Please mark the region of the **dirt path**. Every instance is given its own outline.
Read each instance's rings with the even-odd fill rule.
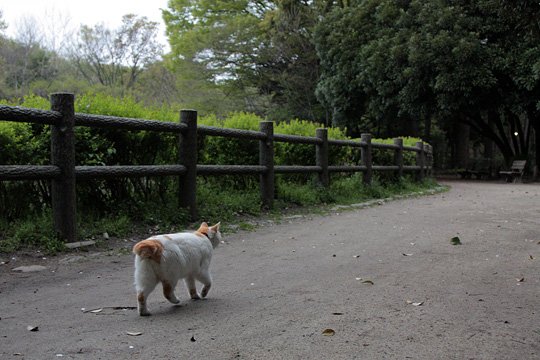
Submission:
[[[16,259],[0,267],[0,359],[9,359],[274,359],[540,359],[540,185],[469,182],[452,182],[449,193],[390,202],[380,206],[312,218],[296,219],[248,233],[233,234],[216,250],[212,266],[214,282],[208,301],[190,301],[183,286],[177,290],[182,300],[180,306],[171,306],[156,290],[148,303],[153,316],[141,319],[134,310],[112,308],[136,306],[132,284],[132,255],[88,254],[77,260],[72,253],[46,262],[48,269],[41,272],[21,274],[11,270],[21,264]],[[453,246],[449,240],[458,235],[463,245]],[[334,336],[323,336],[324,329],[333,329]],[[27,331],[27,325],[39,326],[38,331]],[[127,331],[143,333],[138,336],[127,335]],[[104,309],[95,313],[82,310]]]

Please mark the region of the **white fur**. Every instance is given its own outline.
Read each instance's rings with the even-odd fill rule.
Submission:
[[[142,258],[137,254],[135,258],[135,286],[138,296],[138,311],[141,316],[150,315],[147,306],[147,299],[158,283],[162,281],[165,297],[172,303],[177,304],[179,301],[174,294],[174,290],[178,281],[184,279],[191,297],[194,301],[201,298],[196,290],[195,279],[203,284],[201,296],[206,297],[211,286],[212,280],[209,268],[213,250],[221,241],[221,235],[218,225],[208,229],[208,237],[199,233],[179,233],[153,236],[147,240],[158,240],[163,246],[163,251],[160,263],[148,258]],[[167,282],[172,289],[167,297],[166,286]],[[140,301],[140,293],[143,297],[143,302]]]

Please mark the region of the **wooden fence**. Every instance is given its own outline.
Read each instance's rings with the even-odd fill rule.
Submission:
[[[254,131],[203,126],[197,126],[197,112],[192,110],[181,110],[179,123],[83,114],[74,112],[74,95],[69,93],[51,94],[51,111],[0,105],[0,121],[26,122],[51,125],[51,165],[0,165],[0,181],[13,180],[51,180],[51,197],[54,229],[65,242],[76,242],[76,180],[94,178],[138,177],[157,176],[179,176],[179,206],[187,209],[192,220],[197,219],[196,192],[196,176],[201,175],[237,175],[254,174],[260,176],[260,193],[263,206],[273,208],[275,174],[313,173],[318,175],[319,182],[324,186],[329,186],[329,174],[337,172],[363,172],[363,182],[370,185],[374,171],[393,171],[400,178],[405,171],[414,172],[418,181],[430,175],[432,167],[432,150],[430,145],[418,142],[415,147],[404,146],[401,138],[394,139],[394,144],[371,143],[371,134],[361,134],[361,141],[327,139],[327,129],[317,129],[314,137],[274,134],[272,121],[261,121],[259,131]],[[165,165],[111,166],[76,166],[74,126],[167,132],[178,133],[179,159],[177,164]],[[259,141],[259,165],[197,165],[197,134]],[[274,164],[274,142],[311,144],[316,146],[316,166],[278,166]],[[345,146],[361,148],[361,166],[333,166],[328,163],[328,146]],[[372,149],[392,149],[395,153],[393,166],[372,165]],[[416,166],[403,166],[403,151],[416,152]]]

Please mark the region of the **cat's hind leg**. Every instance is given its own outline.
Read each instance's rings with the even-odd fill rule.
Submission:
[[[136,267],[135,276],[135,288],[137,293],[138,311],[139,315],[144,316],[150,315],[150,312],[148,311],[147,302],[148,297],[154,289],[158,282],[157,278],[153,272],[148,271],[148,269],[144,269],[145,264],[138,263]]]
[[[203,285],[203,287],[201,291],[201,295],[204,299],[207,296],[210,289],[211,288],[212,280],[210,273],[207,268],[205,269],[200,272],[196,277],[198,281],[200,281]]]
[[[178,304],[180,301],[175,295],[174,290],[176,286],[176,281],[175,283],[171,283],[167,281],[162,281],[163,291],[163,293],[166,299],[170,302],[174,304]]]
[[[191,275],[190,275],[184,279],[189,292],[191,299],[196,300],[200,300],[200,297],[198,293],[197,292],[195,281],[195,278]]]
[[[147,316],[151,315],[148,309],[147,304],[147,300],[149,295],[154,289],[157,284],[157,281],[153,282],[146,282],[143,284],[136,284],[137,295],[138,307],[138,312],[140,316]]]

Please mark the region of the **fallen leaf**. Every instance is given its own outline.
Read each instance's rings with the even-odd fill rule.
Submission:
[[[363,279],[360,277],[356,277],[356,279],[355,277],[356,281],[360,281]]]
[[[525,280],[525,278],[523,277],[519,278],[516,278],[517,282],[524,282]]]
[[[411,256],[414,254],[410,253],[404,253],[401,255],[406,256]]]
[[[96,309],[89,311],[92,313],[99,313],[103,311],[103,308],[98,308],[100,309]]]
[[[38,326],[34,326],[30,325],[28,327],[27,325],[27,330],[32,332],[36,332],[39,331],[39,327]]]
[[[139,336],[143,334],[142,332],[135,332],[127,331],[126,334],[132,336]]]
[[[365,280],[361,282],[363,283],[373,285],[374,285],[374,282],[370,280]]]
[[[193,335],[190,340],[192,341],[190,342],[195,342],[196,340]]]
[[[322,335],[327,336],[331,336],[335,335],[335,331],[332,329],[328,328],[324,330],[323,329]]]
[[[462,244],[459,237],[455,236],[457,237],[450,238],[452,239],[450,240],[453,246],[454,245],[460,245]]]
[[[413,302],[412,305],[415,306],[419,306],[423,305],[424,302]]]
[[[331,314],[335,315],[342,315],[345,313],[339,312],[335,312]]]
[[[532,260],[536,259],[531,255],[529,255],[529,259]]]
[[[357,258],[361,257],[359,256],[361,255],[355,255],[352,257]]]

